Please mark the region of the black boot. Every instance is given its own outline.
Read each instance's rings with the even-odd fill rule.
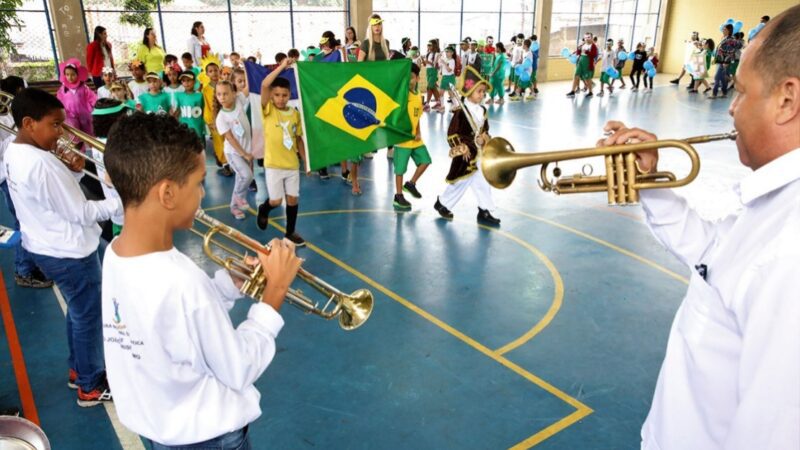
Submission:
[[[478,207],[479,211],[477,218],[478,222],[481,223],[492,226],[499,226],[501,221],[493,216],[491,214],[488,210],[485,210]]]
[[[446,219],[453,219],[453,213],[443,205],[442,205],[437,196],[437,200],[434,206],[435,210],[440,214],[440,216]]]
[[[267,228],[269,217],[270,211],[274,208],[270,205],[268,199],[262,204],[258,207],[257,221],[257,225],[259,229],[264,230]]]

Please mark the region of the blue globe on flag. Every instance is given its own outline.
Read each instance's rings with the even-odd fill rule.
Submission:
[[[375,96],[370,90],[360,87],[356,87],[347,91],[343,96],[347,103],[343,106],[342,114],[347,124],[356,129],[362,129],[379,124],[381,122],[375,116],[377,108],[377,101]]]

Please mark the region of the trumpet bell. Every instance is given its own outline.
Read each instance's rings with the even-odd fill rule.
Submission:
[[[481,150],[481,166],[483,174],[489,184],[494,187],[499,189],[503,189],[511,185],[515,178],[516,170],[508,170],[507,163],[509,159],[515,152],[514,148],[509,141],[501,137],[493,137]]]
[[[368,289],[358,289],[342,299],[341,304],[342,311],[339,318],[339,323],[341,328],[348,331],[356,329],[366,322],[370,316],[374,305],[374,300],[373,295]]]

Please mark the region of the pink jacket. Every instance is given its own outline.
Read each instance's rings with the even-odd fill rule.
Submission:
[[[66,116],[66,123],[71,126],[87,133],[93,134],[92,123],[92,112],[97,98],[95,92],[90,89],[83,82],[74,91],[63,86],[58,89],[57,97],[64,105]]]

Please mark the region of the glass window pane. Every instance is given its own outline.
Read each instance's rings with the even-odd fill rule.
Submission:
[[[607,15],[609,7],[610,0],[583,0],[582,11],[582,15],[597,15],[602,14]]]
[[[373,10],[379,14],[379,11],[403,11],[407,12],[412,11],[418,11],[418,0],[404,0],[401,4],[395,0],[373,0]]]
[[[637,7],[637,14],[658,14],[660,8],[661,0],[639,0]]]
[[[536,0],[503,0],[502,5],[502,13],[511,12],[534,12]]]
[[[488,35],[497,36],[500,16],[498,13],[469,13],[465,12],[463,16],[463,38],[469,37],[475,40],[484,40]]]
[[[345,15],[343,11],[322,13],[324,12],[313,13],[307,12],[306,13],[294,11],[294,29],[295,45],[299,50],[311,46],[318,47],[320,38],[323,32],[327,30],[332,31],[340,40],[343,38],[346,25],[345,20]]]
[[[610,17],[610,22],[608,32],[608,37],[614,40],[616,46],[616,41],[622,39],[625,47],[628,51],[635,50],[635,46],[631,49],[631,40],[634,16],[633,14],[612,14]]]
[[[179,56],[184,52],[188,51],[188,41],[191,34],[192,25],[196,21],[202,21],[205,28],[205,38],[211,46],[211,51],[219,54],[221,58],[232,51],[229,19],[226,6],[225,11],[196,13],[189,14],[182,12],[161,12],[164,23],[164,35],[165,51]],[[156,24],[154,30],[160,35],[160,29]]]
[[[461,8],[461,0],[442,0],[432,1],[423,1],[421,5],[421,11],[459,12],[460,14]]]
[[[612,0],[611,11],[612,15],[615,13],[634,13],[636,6],[636,0]]]
[[[654,45],[657,27],[657,14],[640,14],[636,16],[636,26],[634,32],[634,42],[640,42],[644,43],[646,48]]]
[[[448,44],[458,44],[460,37],[460,13],[425,13],[423,12],[421,16],[421,41],[427,43],[430,39],[438,38],[442,52]]]
[[[255,2],[251,0],[231,0],[231,9],[233,12],[240,11],[250,11],[261,12],[270,11],[289,12],[289,0],[272,0],[268,2]],[[267,16],[257,16],[255,17],[263,18]]]
[[[553,13],[551,23],[551,29],[549,55],[555,57],[560,56],[561,49],[566,47],[572,51],[576,48],[578,35],[579,19],[579,14],[559,14]]]
[[[223,12],[227,12],[227,1],[211,0],[174,0],[169,2],[161,2],[161,8],[162,12],[173,11],[171,12],[180,11],[184,13],[189,13],[198,11],[207,12],[212,11]],[[110,3],[113,0],[106,0]]]
[[[505,2],[504,4],[504,11],[501,16],[502,20],[500,35],[500,37],[495,36],[495,42],[500,41],[507,45],[511,36],[522,32],[525,36],[529,36],[533,33],[534,27],[534,14],[530,13],[525,13],[513,12],[509,13],[505,12]]]
[[[384,21],[383,33],[386,39],[388,39],[393,49],[399,49],[402,37],[407,37],[411,39],[413,45],[419,46],[418,19],[418,11],[408,12],[383,12],[376,10],[375,12],[381,15]],[[358,37],[363,40],[363,35]]]
[[[554,15],[557,13],[579,13],[581,9],[581,0],[553,0],[552,5],[552,10]]]
[[[602,45],[602,41],[605,39],[606,33],[606,27],[608,16],[607,14],[600,15],[592,14],[591,15],[583,14],[581,17],[581,24],[579,34],[581,37],[586,33],[592,33],[593,35],[598,37],[598,45]]]
[[[496,13],[500,11],[500,0],[464,0],[463,5],[463,10],[466,12],[485,12]]]
[[[345,4],[344,0],[295,0],[293,6],[294,12],[319,11],[345,11]]]
[[[261,64],[273,64],[275,54],[279,52],[287,53],[291,45],[290,16],[288,12],[268,12],[259,7],[257,12],[232,12],[232,18],[235,34],[236,50],[245,58],[249,56],[256,56],[256,53],[261,53]]]

